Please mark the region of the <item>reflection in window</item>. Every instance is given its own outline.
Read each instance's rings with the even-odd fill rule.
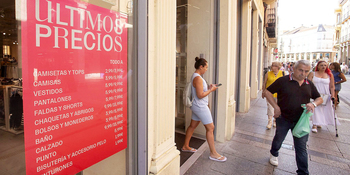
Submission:
[[[11,55],[10,50],[10,46],[6,45],[3,45],[3,55]]]

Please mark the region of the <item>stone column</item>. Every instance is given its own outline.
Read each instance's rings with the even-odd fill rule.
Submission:
[[[314,53],[310,52],[310,63],[314,62],[313,61],[313,54]]]
[[[278,59],[279,62],[283,62],[282,57],[283,59],[282,55],[283,56],[281,53],[277,56],[279,56]]]
[[[290,53],[288,59],[290,63],[292,60],[292,54]]]
[[[317,53],[316,58],[316,60],[319,60],[320,58],[320,53]]]
[[[294,53],[294,56],[293,61],[296,61],[297,59],[296,53]]]
[[[284,55],[284,61],[286,64],[287,60],[287,55],[286,54],[282,54]]]
[[[344,45],[344,55],[341,61],[342,62],[344,62],[347,58],[348,52],[347,54],[348,50],[348,46],[346,45]]]
[[[348,61],[350,56],[350,48],[348,44],[347,47],[347,55],[343,62],[345,62],[348,66],[348,62],[350,61]]]
[[[346,50],[347,48],[345,44],[343,47],[342,54],[342,56],[339,62],[343,62],[346,58],[346,53],[347,51]]]
[[[251,69],[250,74],[251,72],[251,83],[250,81],[251,87],[250,94],[250,98],[257,98],[258,94],[258,76],[257,78],[258,64],[258,26],[259,22],[258,18],[259,18],[257,10],[253,10],[252,19],[253,20],[252,25],[252,30],[253,36],[251,46],[252,44],[252,53],[251,57],[252,57]],[[274,61],[276,60],[275,55],[273,55],[273,57],[272,61]]]
[[[176,1],[174,0],[165,1],[159,0],[152,1],[149,1],[148,34],[148,57],[150,58],[148,61],[148,127],[148,158],[149,174],[157,175],[168,174],[180,174],[180,159],[179,152],[176,148],[174,140],[175,132],[175,121],[174,117],[175,113],[175,85],[176,70],[175,68],[176,56],[174,51],[176,47]]]
[[[242,31],[241,35],[242,39],[241,50],[241,65],[240,73],[241,79],[240,83],[239,106],[238,112],[246,112],[249,110],[250,106],[250,89],[249,85],[250,67],[250,60],[251,36],[251,5],[252,1],[243,1],[242,8],[242,26],[241,24]],[[270,53],[271,47],[270,49],[268,45],[268,59],[269,61],[271,57]]]
[[[223,142],[232,138],[235,130],[235,117],[236,105],[235,96],[236,76],[237,78],[236,69],[237,59],[232,59],[236,57],[237,53],[237,49],[236,45],[237,37],[236,33],[237,31],[236,27],[232,27],[237,25],[236,16],[237,3],[233,3],[232,1],[228,0],[220,0],[220,33],[219,44],[220,46],[218,52],[219,52],[218,65],[218,82],[223,84],[217,92],[218,96],[217,107],[216,139],[216,141]],[[259,42],[260,45],[262,49],[262,42]],[[262,58],[262,54],[258,57]]]
[[[338,62],[342,60],[344,49],[344,48],[341,44],[340,47],[338,57],[338,61],[337,59]]]
[[[297,60],[301,60],[302,58],[302,53],[300,51],[299,55],[299,59]]]

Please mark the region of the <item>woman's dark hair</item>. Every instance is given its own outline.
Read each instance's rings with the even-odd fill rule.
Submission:
[[[331,63],[334,68],[335,71],[337,72],[341,72],[340,64],[337,62],[333,62]]]
[[[206,66],[207,62],[204,58],[200,58],[196,57],[195,60],[196,60],[195,65],[194,64],[195,69],[199,69],[201,65],[202,66],[204,66],[202,67]]]

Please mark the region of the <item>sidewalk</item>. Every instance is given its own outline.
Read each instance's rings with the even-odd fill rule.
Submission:
[[[184,175],[231,175],[236,174],[242,175],[262,174],[260,175],[273,174],[279,175],[296,174],[297,169],[293,144],[293,139],[291,133],[288,134],[280,150],[279,161],[278,168],[269,163],[270,147],[276,129],[266,130],[267,119],[266,110],[266,101],[260,97],[251,102],[251,108],[248,113],[236,113],[236,126],[235,133],[231,140],[224,143],[216,143],[216,147],[219,153],[227,157],[227,161],[223,163],[209,160],[209,151],[208,147],[198,159],[188,170]],[[326,126],[319,129],[317,133],[310,133],[308,144],[309,168],[310,174],[326,175],[331,174],[350,174],[350,118],[349,114],[350,108],[350,103],[343,98],[336,111],[341,124],[338,128],[339,137],[335,137],[335,130],[334,126]],[[339,94],[346,94],[346,98],[350,98],[350,91],[343,89]],[[350,85],[350,82],[345,82]]]

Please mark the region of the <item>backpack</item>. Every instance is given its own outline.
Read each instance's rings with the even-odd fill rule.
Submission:
[[[191,81],[187,83],[186,84],[183,94],[183,103],[185,106],[190,108],[192,105],[193,100],[192,95],[192,81]]]

